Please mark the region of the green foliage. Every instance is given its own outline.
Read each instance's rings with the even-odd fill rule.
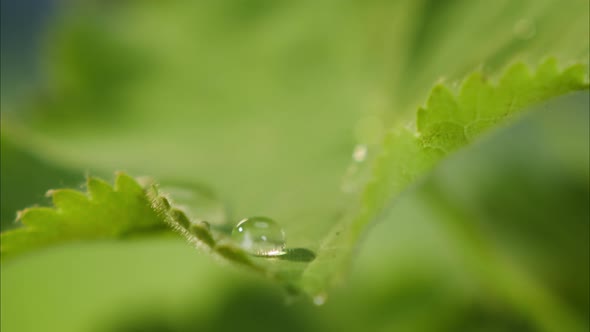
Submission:
[[[511,125],[501,129],[447,158],[409,194],[387,203],[377,223],[367,231],[351,268],[350,287],[360,287],[355,292],[362,302],[374,303],[358,315],[370,315],[377,326],[401,324],[405,319],[410,325],[407,331],[418,330],[422,321],[436,322],[429,330],[470,330],[480,326],[509,331],[585,331],[588,325],[590,302],[588,297],[590,258],[589,163],[589,91],[583,91],[554,99],[534,107],[532,111]],[[390,304],[398,316],[387,319],[380,318],[379,307]],[[423,320],[411,318],[423,310],[429,313]]]
[[[318,260],[306,269],[301,285],[312,295],[325,291],[328,281],[338,274],[342,264],[347,261],[365,224],[369,223],[383,210],[383,205],[424,175],[442,156],[473,141],[476,136],[495,124],[503,123],[532,104],[539,103],[561,94],[587,88],[584,66],[574,65],[560,72],[555,59],[549,59],[538,67],[535,77],[530,74],[527,67],[521,64],[516,64],[510,67],[496,87],[484,81],[480,73],[475,73],[465,80],[457,97],[443,85],[437,85],[432,92],[426,107],[418,109],[417,134],[413,134],[405,129],[396,130],[386,138],[382,155],[377,162],[374,177],[368,185],[357,217],[350,222],[347,216],[320,248]],[[52,197],[55,208],[31,208],[21,212],[18,217],[27,227],[2,234],[2,253],[7,254],[23,251],[53,243],[87,239],[113,238],[162,227],[166,223],[196,246],[201,246],[231,261],[265,273],[270,277],[296,282],[299,274],[291,272],[281,277],[282,266],[263,267],[253,262],[243,250],[232,244],[226,234],[190,220],[182,211],[173,206],[166,197],[160,195],[156,186],[151,186],[145,191],[131,177],[121,174],[116,179],[115,190],[99,179],[88,178],[88,195],[66,189],[49,191],[47,195]]]
[[[560,72],[558,68],[556,59],[550,58],[541,64],[533,76],[528,67],[521,63],[511,66],[500,80],[498,87],[488,84],[481,73],[475,73],[469,76],[463,83],[457,97],[443,85],[436,86],[431,93],[426,108],[422,108],[418,111],[417,122],[417,129],[420,136],[421,144],[425,149],[433,149],[445,154],[467,144],[480,134],[495,124],[515,115],[529,106],[566,93],[582,89],[588,86],[585,82],[586,69],[584,65],[574,65]]]
[[[30,208],[21,213],[22,228],[2,234],[2,331],[158,331],[229,330],[412,331],[585,331],[588,326],[588,169],[587,68],[589,45],[589,2],[580,0],[473,1],[469,0],[325,1],[220,1],[210,2],[123,2],[87,1],[62,7],[48,28],[42,58],[43,81],[38,94],[24,96],[24,106],[2,97],[2,229],[22,207],[40,202],[47,188],[73,187],[84,172],[106,177],[115,170],[152,177],[162,184],[141,188],[129,177],[129,189],[119,190],[98,180],[86,194],[64,189],[53,191],[54,208]],[[254,216],[267,216],[282,225],[286,235],[286,254],[272,259],[250,256],[232,242],[229,232],[238,220]],[[205,187],[197,202],[182,201],[182,189]],[[142,236],[156,228],[167,236]],[[109,193],[97,202],[92,191]],[[349,157],[356,144],[361,153]],[[35,254],[17,256],[32,248]],[[173,182],[181,191],[169,190]],[[293,298],[303,290],[308,296]]]
[[[544,102],[553,97],[575,91],[588,89],[585,65],[573,65],[560,72],[555,59],[548,59],[539,66],[535,76],[531,75],[528,67],[520,63],[510,66],[496,86],[486,81],[481,73],[474,73],[463,82],[458,95],[454,95],[446,86],[440,85],[434,86],[425,108],[418,109],[416,124],[416,131],[405,128],[397,128],[385,139],[381,156],[376,163],[373,179],[366,189],[364,201],[369,207],[364,210],[378,213],[381,203],[405,188],[419,177],[443,156],[471,142],[479,135],[494,125],[505,122],[534,104]]]
[[[261,268],[254,263],[242,249],[228,241],[226,234],[211,230],[207,223],[194,220],[190,220],[183,211],[173,206],[165,196],[161,196],[156,186],[152,186],[148,191],[148,197],[151,202],[151,206],[160,219],[160,223],[165,223],[186,238],[188,242],[197,247],[208,250],[225,258],[234,263],[246,266],[260,272]]]
[[[15,134],[3,125],[2,127],[1,146],[0,150],[2,155],[0,162],[1,181],[0,186],[0,200],[1,204],[0,229],[4,231],[20,226],[15,222],[16,212],[34,202],[40,203],[44,192],[49,188],[72,187],[83,181],[83,176],[76,170],[66,169],[47,163],[35,154],[17,145],[18,138]]]
[[[376,160],[372,177],[362,195],[362,200],[353,217],[347,216],[338,224],[322,245],[316,262],[312,263],[305,273],[304,286],[312,293],[317,293],[322,291],[329,279],[338,278],[337,271],[350,260],[349,256],[365,227],[377,217],[389,202],[396,199],[398,195],[421,179],[443,156],[474,141],[476,137],[495,125],[502,124],[534,104],[545,102],[555,96],[589,88],[585,77],[586,69],[583,65],[573,65],[559,72],[555,59],[549,59],[541,64],[533,77],[525,65],[517,64],[509,67],[496,86],[485,81],[480,73],[474,73],[464,81],[457,96],[442,84],[434,87],[425,108],[419,108],[417,115],[417,128],[415,132],[405,127],[395,128],[386,136],[381,153]]]
[[[87,182],[88,193],[84,194],[78,191],[67,189],[50,190],[46,194],[52,198],[54,207],[32,207],[19,212],[18,220],[23,223],[24,227],[2,233],[2,238],[1,250],[3,259],[14,254],[62,242],[107,239],[123,237],[142,232],[149,232],[163,229],[163,222],[152,209],[143,189],[135,180],[127,175],[120,173],[116,178],[114,187],[99,179],[90,177]]]

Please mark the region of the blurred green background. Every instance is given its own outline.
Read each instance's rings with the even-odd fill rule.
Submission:
[[[409,122],[435,82],[442,80],[453,86],[467,73],[479,68],[494,79],[508,63],[521,60],[533,66],[549,55],[557,57],[562,65],[589,60],[589,2],[581,0],[493,1],[454,0],[340,1],[232,0],[214,1],[26,1],[2,1],[2,65],[1,230],[14,229],[16,211],[35,204],[48,205],[45,190],[62,187],[80,188],[86,173],[111,178],[115,170],[188,185],[207,184],[226,205],[230,224],[254,214],[272,217],[284,227],[289,245],[317,250],[326,233],[358,196],[384,131],[394,124]],[[346,283],[328,293],[326,304],[317,306],[308,298],[288,296],[281,287],[233,266],[226,266],[186,245],[180,237],[153,236],[123,241],[73,243],[40,251],[1,263],[1,331],[586,331],[590,320],[590,257],[588,92],[580,92],[537,106],[534,112],[444,161],[429,177],[389,207],[359,242]],[[366,165],[356,165],[350,155],[358,144],[369,147]]]

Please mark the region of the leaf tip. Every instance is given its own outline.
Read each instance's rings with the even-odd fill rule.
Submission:
[[[106,182],[98,178],[94,177],[87,177],[87,181],[86,184],[89,196],[94,199],[98,199],[100,197],[104,197],[108,193],[113,192],[113,187]]]
[[[518,62],[516,62],[507,68],[504,73],[500,80],[500,86],[508,85],[507,82],[518,81],[529,80],[533,77],[530,69],[528,65],[521,61]]]
[[[116,176],[115,181],[114,190],[119,192],[122,191],[126,191],[138,193],[143,193],[143,189],[137,181],[132,177],[121,171],[115,171]]]

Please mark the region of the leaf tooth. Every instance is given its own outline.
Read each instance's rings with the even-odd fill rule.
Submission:
[[[474,72],[465,79],[461,87],[459,97],[458,97],[460,106],[459,111],[459,115],[463,123],[468,124],[474,121],[479,115],[480,108],[486,108],[486,105],[481,105],[481,100],[484,100],[491,95],[493,89],[491,87],[487,82],[485,76],[480,72]]]
[[[168,215],[168,211],[170,210],[171,206],[169,201],[165,197],[159,196],[154,197],[150,198],[151,202],[151,206],[152,208],[160,218],[164,219],[169,218]]]
[[[167,210],[169,210],[171,207],[171,205],[169,201],[166,197],[161,196],[160,198],[159,196],[159,200],[158,202],[162,208],[162,209]]]
[[[459,117],[457,113],[457,102],[456,98],[450,90],[445,85],[436,85],[433,89],[427,104],[427,108],[420,108],[417,117],[417,126],[419,131],[423,133],[428,132],[429,128],[441,122],[447,122],[451,120],[459,121]]]
[[[127,192],[134,193],[138,195],[144,195],[144,190],[138,183],[135,179],[126,174],[122,172],[116,172],[116,176],[114,190],[118,192]]]
[[[54,205],[58,210],[79,210],[83,207],[89,205],[89,197],[85,194],[81,192],[75,190],[69,189],[59,189],[57,190],[49,190],[46,195],[49,197],[51,197]]]
[[[194,224],[189,226],[189,232],[201,241],[211,248],[215,246],[215,241],[212,235],[210,230],[205,226],[203,224],[199,223],[200,224]]]
[[[487,81],[485,77],[481,72],[477,71],[472,73],[465,79],[461,85],[460,91],[460,95],[463,95],[470,92],[480,88],[486,85]]]
[[[587,78],[587,66],[584,64],[578,63],[580,64],[575,64],[565,69],[560,76],[560,81],[564,84],[571,88],[588,88],[589,84]]]
[[[179,224],[185,229],[188,229],[190,225],[190,222],[188,218],[183,211],[180,210],[175,208],[170,211],[170,215],[173,220]]]
[[[500,80],[496,90],[496,94],[497,100],[502,102],[495,105],[491,112],[497,117],[504,118],[519,111],[524,109],[524,106],[530,104],[531,100],[534,100],[536,91],[534,79],[528,66],[522,62],[518,62],[508,68]]]
[[[106,182],[98,178],[94,177],[88,177],[87,182],[88,193],[92,201],[93,200],[101,200],[105,199],[111,195],[114,192],[113,187]]]
[[[555,57],[550,57],[543,61],[537,68],[536,75],[536,79],[542,81],[551,79],[558,76],[560,74],[559,71],[557,60]]]
[[[148,185],[145,190],[145,195],[146,197],[152,205],[156,203],[156,201],[160,195],[159,195],[157,187],[154,184]]]
[[[523,62],[518,62],[508,68],[500,80],[499,85],[500,88],[513,89],[524,82],[530,82],[532,79],[532,75],[529,67]]]
[[[453,94],[446,85],[442,84],[437,84],[433,89],[427,103],[428,108],[432,108],[440,106],[442,104],[444,105],[448,103],[452,103],[456,100]]]

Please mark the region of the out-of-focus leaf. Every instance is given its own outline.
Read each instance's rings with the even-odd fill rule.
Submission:
[[[175,323],[189,310],[193,320],[205,319],[213,312],[218,312],[228,294],[247,285],[251,285],[256,279],[235,269],[223,268],[205,256],[195,255],[192,248],[174,238],[158,236],[150,236],[120,241],[106,240],[87,243],[71,243],[53,247],[38,252],[2,262],[1,276],[2,280],[0,296],[2,301],[0,326],[3,331],[61,331],[65,332],[96,331],[105,326],[113,326],[113,317],[120,321],[122,314],[128,321],[132,321],[145,310],[152,310]],[[142,317],[144,321],[157,316],[153,314],[148,317]]]

